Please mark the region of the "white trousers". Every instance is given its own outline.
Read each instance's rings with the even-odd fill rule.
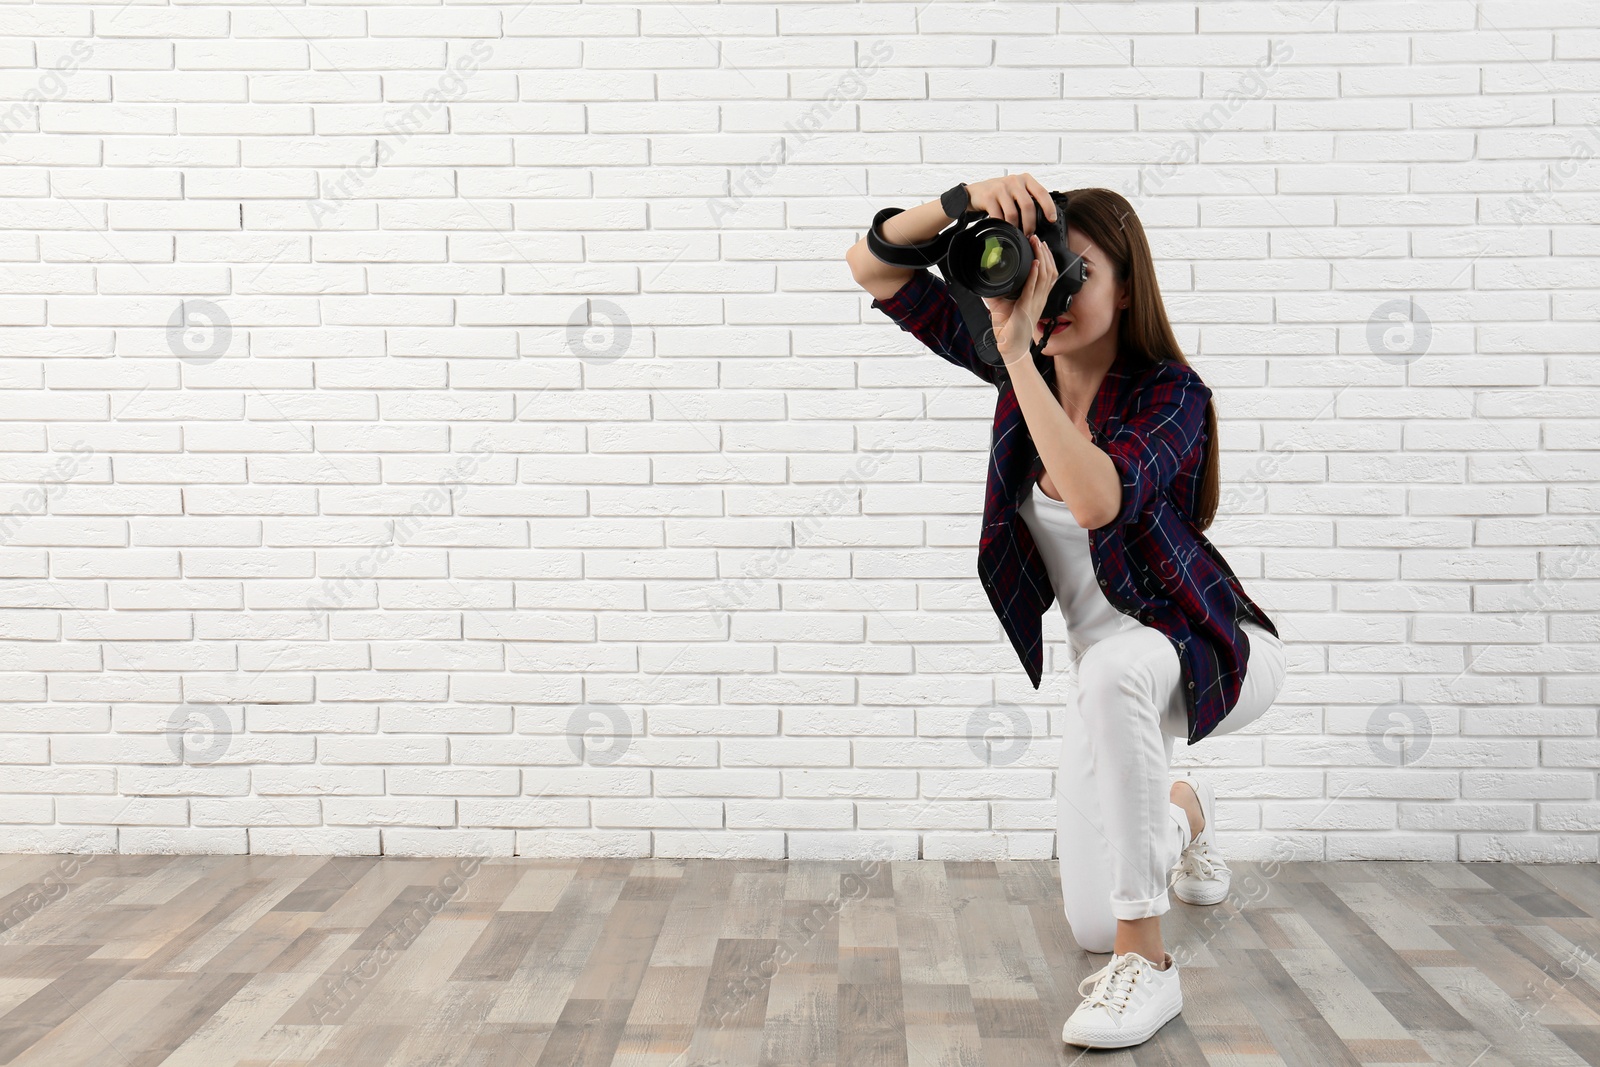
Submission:
[[[1170,638],[1154,627],[1142,626],[1103,639],[1085,650],[1077,663],[1077,688],[1064,710],[1057,790],[1059,864],[1066,914],[1078,944],[1088,952],[1112,952],[1117,921],[1159,916],[1170,909],[1168,874],[1192,835],[1186,811],[1170,801],[1169,765],[1176,741],[1188,737],[1180,661]],[[1259,718],[1276,700],[1285,679],[1284,642],[1249,619],[1241,623],[1250,640],[1250,656],[1238,703],[1207,738],[1239,730]]]

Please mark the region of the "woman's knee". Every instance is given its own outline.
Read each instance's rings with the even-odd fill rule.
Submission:
[[[1246,671],[1237,700],[1214,730],[1214,735],[1226,735],[1246,728],[1264,716],[1276,701],[1283,687],[1286,671],[1284,647],[1282,641],[1252,623],[1241,627],[1250,643]]]
[[[1266,687],[1274,700],[1280,692],[1286,679],[1286,647],[1281,638],[1273,635],[1252,622],[1241,626],[1249,643],[1249,657],[1246,667],[1247,678],[1258,669],[1263,673]]]
[[[1104,916],[1088,917],[1077,917],[1069,912],[1067,916],[1074,938],[1082,949],[1091,953],[1108,953],[1113,951],[1116,932],[1116,920],[1110,915],[1109,908]]]

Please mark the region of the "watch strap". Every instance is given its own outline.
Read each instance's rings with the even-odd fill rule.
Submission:
[[[970,194],[965,184],[960,183],[945,192],[941,197],[941,204],[946,215],[952,219],[962,218],[970,206]]]

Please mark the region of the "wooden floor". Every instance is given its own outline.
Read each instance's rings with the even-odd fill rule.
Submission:
[[[1059,1041],[1080,980],[1109,958],[1080,951],[1065,920],[1054,861],[841,863],[713,861],[74,856],[0,855],[0,1065],[359,1067],[370,1065],[749,1067],[766,1064],[933,1067],[1078,1063],[1264,1065],[1445,1064],[1461,1067],[1600,1065],[1600,874],[1595,866],[1391,863],[1253,865],[1236,861],[1232,897],[1211,909],[1174,902],[1161,926],[1180,968],[1185,1011],[1136,1050],[1086,1052]]]

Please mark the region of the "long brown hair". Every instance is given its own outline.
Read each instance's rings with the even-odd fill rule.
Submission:
[[[1066,191],[1069,202],[1066,222],[1109,258],[1116,281],[1127,283],[1128,307],[1122,311],[1118,327],[1118,354],[1159,361],[1165,360],[1189,365],[1175,338],[1160,294],[1151,252],[1144,230],[1131,204],[1121,194],[1106,188],[1092,187]],[[1208,399],[1205,419],[1207,439],[1195,520],[1202,532],[1212,524],[1219,501],[1218,449],[1215,405]]]

